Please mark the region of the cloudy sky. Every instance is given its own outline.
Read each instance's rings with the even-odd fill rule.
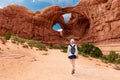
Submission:
[[[77,4],[77,3],[81,1],[79,0],[0,0],[0,8],[2,8],[8,5],[13,4],[18,4],[26,7],[33,11],[39,10],[43,10],[42,9],[48,6],[57,5],[62,7],[69,6],[73,6]],[[71,14],[68,14],[64,15],[65,22],[69,19],[70,15]],[[59,29],[61,27],[58,25],[59,24],[55,25],[55,29]]]

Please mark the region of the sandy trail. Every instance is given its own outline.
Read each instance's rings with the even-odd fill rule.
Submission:
[[[120,78],[120,71],[118,70],[113,69],[113,65],[111,64],[107,64],[103,63],[99,60],[91,58],[87,58],[80,56],[78,57],[80,58],[76,59],[76,73],[73,75],[71,75],[71,65],[66,53],[63,53],[59,50],[51,49],[48,51],[47,52],[43,51],[39,51],[34,48],[35,49],[28,49],[24,48],[20,45],[13,44],[9,42],[5,45],[0,44],[0,46],[2,49],[0,52],[0,80],[114,80],[119,80]],[[48,55],[43,55],[46,54]]]

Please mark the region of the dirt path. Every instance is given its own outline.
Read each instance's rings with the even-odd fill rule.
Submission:
[[[115,70],[112,68],[113,67],[102,63],[98,60],[94,60],[92,61],[87,59],[83,57],[79,57],[79,59],[77,59],[76,64],[76,73],[73,75],[71,75],[71,65],[69,61],[66,57],[66,54],[62,53],[58,50],[50,50],[48,53],[50,54],[46,56],[39,56],[38,59],[40,60],[33,63],[32,64],[28,69],[27,73],[26,73],[27,75],[26,80],[114,80],[112,79],[117,80],[119,80],[120,76],[120,71]]]
[[[5,46],[6,45],[1,45],[3,50],[1,51],[0,52],[0,80],[114,80],[119,80],[120,78],[120,71],[118,70],[113,69],[113,65],[109,64],[102,63],[100,60],[90,58],[86,58],[81,56],[78,57],[80,58],[76,60],[76,73],[73,75],[71,75],[71,66],[70,62],[67,57],[67,55],[66,53],[62,53],[60,50],[56,50],[52,49],[46,52],[44,51],[38,51],[35,49],[26,49],[14,44],[8,44]],[[10,49],[7,48],[9,47]]]

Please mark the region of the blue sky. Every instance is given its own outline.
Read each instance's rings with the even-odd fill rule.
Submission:
[[[56,5],[63,7],[68,6],[73,6],[77,4],[77,3],[81,1],[79,0],[1,0],[0,3],[0,8],[2,8],[8,5],[13,4],[18,4],[24,6],[33,11],[40,10],[41,10],[46,7]],[[70,15],[71,14],[65,14],[64,17],[66,23],[68,19],[69,19]],[[57,23],[54,27],[55,31],[57,29],[60,29],[60,25],[58,24]]]

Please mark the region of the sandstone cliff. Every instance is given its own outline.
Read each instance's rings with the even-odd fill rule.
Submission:
[[[67,43],[70,38],[74,38],[77,40],[78,44],[84,41],[95,43],[97,43],[103,41],[107,41],[115,39],[119,41],[120,33],[120,4],[120,0],[81,0],[80,3],[73,7],[70,7],[70,6],[62,8],[58,6],[54,6],[48,7],[44,9],[41,11],[32,12],[32,11],[24,7],[17,5],[10,5],[2,9],[0,9],[0,35],[4,35],[6,32],[10,32],[12,34],[25,38],[38,40],[45,43],[62,44],[67,44]],[[59,33],[59,32],[53,30],[52,27],[57,23],[59,23],[63,29],[63,34],[62,37]],[[62,15],[67,13],[71,13],[71,17],[70,19],[66,24]]]
[[[85,27],[87,28],[84,28],[88,31],[83,35],[85,35],[82,39],[83,41],[98,42],[106,40],[119,39],[120,35],[120,24],[119,26],[120,22],[120,0],[83,0],[75,7],[74,11],[76,11],[78,13],[82,14],[87,20],[84,22],[89,24],[90,25]],[[78,26],[82,27],[79,25],[78,25]]]

